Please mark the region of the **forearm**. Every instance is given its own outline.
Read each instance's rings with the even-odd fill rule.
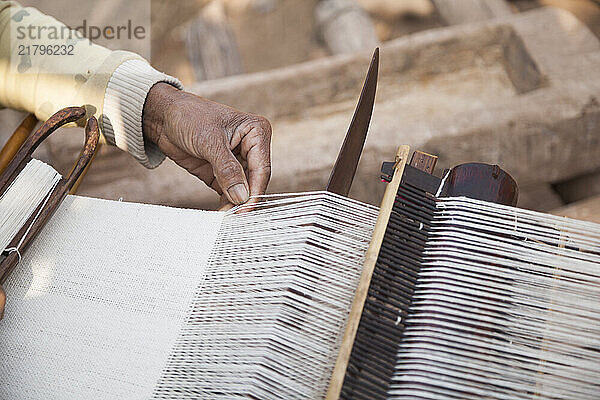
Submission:
[[[147,168],[157,167],[164,158],[163,154],[152,141],[145,141],[143,137],[142,121],[144,114],[144,106],[147,102],[148,95],[154,85],[161,82],[173,88],[182,88],[181,83],[176,79],[157,71],[144,61],[138,60],[130,60],[120,65],[113,74],[108,82],[104,99],[104,106],[100,121],[102,131],[109,142],[128,152]]]

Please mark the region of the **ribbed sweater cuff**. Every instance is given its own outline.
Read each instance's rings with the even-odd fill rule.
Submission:
[[[159,82],[166,82],[180,89],[184,88],[179,80],[156,70],[143,60],[130,60],[121,64],[113,73],[108,83],[104,97],[103,113],[101,120],[102,131],[107,141],[128,152],[144,166],[150,168],[155,168],[164,160],[165,156],[154,143],[144,141],[142,127],[142,117],[144,105],[147,95],[153,85]]]

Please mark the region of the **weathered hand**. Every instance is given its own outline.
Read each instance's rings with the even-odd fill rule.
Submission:
[[[150,90],[144,107],[143,120],[144,138],[156,144],[163,153],[189,172],[199,178],[221,195],[221,209],[246,202],[250,196],[264,194],[271,174],[270,155],[271,126],[265,118],[236,110],[232,108],[177,89],[165,83],[158,83]]]

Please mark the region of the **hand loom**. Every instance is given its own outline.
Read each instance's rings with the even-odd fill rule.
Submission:
[[[0,260],[0,283],[4,282],[21,258],[21,251],[25,250],[54,212],[75,184],[91,161],[98,143],[100,134],[95,116],[88,119],[85,128],[85,143],[80,155],[67,178],[63,178],[50,167],[32,158],[32,154],[45,139],[62,126],[81,119],[86,115],[85,107],[70,107],[59,111],[44,123],[33,135],[24,137],[22,145],[0,177],[0,191],[3,203],[7,205],[1,209],[3,214],[1,218],[2,223],[0,231],[2,235],[0,242],[4,254]],[[30,174],[38,177],[42,181],[46,179],[36,192],[30,192],[29,203],[17,197],[27,188],[21,178]],[[29,121],[33,118],[28,117],[24,122],[34,127]],[[14,225],[15,221],[20,229],[15,232]],[[15,219],[15,215],[24,212]],[[14,226],[9,226],[12,221]]]
[[[394,161],[382,163],[382,179],[388,182],[380,209],[346,198],[371,115],[377,63],[376,53],[350,128],[326,191],[262,196],[257,204],[240,206],[228,212],[199,211],[68,196],[25,254],[20,234],[35,218],[59,179],[50,167],[31,161],[0,198],[1,212],[16,212],[3,218],[16,236],[10,243],[2,243],[6,255],[19,263],[5,282],[8,299],[5,318],[0,323],[0,399],[385,399],[600,399],[600,225],[516,208],[517,185],[500,167],[475,163],[459,165],[437,177],[432,174],[437,158],[401,145]],[[37,193],[28,205],[18,201],[20,190]],[[98,132],[93,122],[86,132]]]

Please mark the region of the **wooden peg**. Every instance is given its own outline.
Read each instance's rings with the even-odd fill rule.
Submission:
[[[439,157],[417,150],[413,154],[411,160],[409,164],[410,165],[418,169],[428,173],[432,175],[438,158]]]

